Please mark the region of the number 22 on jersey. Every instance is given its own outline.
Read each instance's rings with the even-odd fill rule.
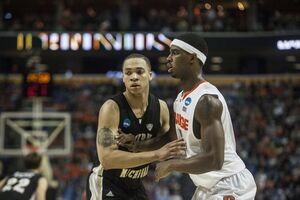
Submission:
[[[26,178],[16,179],[18,178],[12,177],[14,178],[9,178],[6,184],[3,188],[2,190],[3,192],[5,191],[9,191],[11,190],[21,193],[21,194],[24,193],[25,187],[29,185],[30,183],[30,179]]]

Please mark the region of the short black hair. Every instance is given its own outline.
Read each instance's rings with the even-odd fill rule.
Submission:
[[[143,59],[146,63],[149,69],[150,72],[151,70],[151,63],[149,59],[145,56],[141,54],[135,53],[133,53],[129,55],[124,59],[122,67],[123,68],[125,61],[132,58],[139,58]]]
[[[200,51],[206,56],[208,55],[208,47],[206,42],[200,34],[194,33],[184,33],[180,35],[177,36],[179,37],[175,37],[176,39],[184,41],[186,43],[187,43]]]
[[[24,157],[24,165],[27,170],[34,169],[40,168],[39,167],[39,165],[40,167],[42,156],[35,152],[29,154]]]

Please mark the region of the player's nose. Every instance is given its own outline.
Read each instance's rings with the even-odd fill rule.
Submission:
[[[171,62],[171,58],[172,60],[171,55],[170,53],[167,57],[167,61],[170,62]]]
[[[137,73],[133,73],[133,77],[135,78],[139,78],[138,77]]]
[[[133,73],[131,76],[131,80],[136,80],[134,81],[138,80],[138,76],[137,73]]]

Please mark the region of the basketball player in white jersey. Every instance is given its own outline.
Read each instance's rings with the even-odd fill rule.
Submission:
[[[168,72],[175,78],[180,79],[183,89],[178,95],[174,103],[175,126],[177,137],[184,138],[187,148],[186,157],[177,159],[173,159],[159,163],[157,166],[155,174],[157,181],[166,176],[173,171],[188,173],[193,181],[197,188],[193,196],[193,200],[232,200],[234,199],[251,200],[255,198],[256,190],[256,185],[253,176],[246,168],[244,163],[236,152],[236,146],[234,133],[230,115],[227,105],[224,98],[217,88],[202,77],[202,68],[205,62],[207,54],[207,47],[206,43],[198,34],[186,33],[173,40],[170,46],[170,53],[168,57]]]

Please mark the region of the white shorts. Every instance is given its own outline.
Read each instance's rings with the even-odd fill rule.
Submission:
[[[93,168],[92,171],[88,177],[88,181],[86,190],[87,194],[87,199],[90,200],[98,200],[102,199],[102,185],[103,179],[100,175],[99,177],[100,167],[100,166]]]
[[[197,188],[192,198],[192,200],[254,200],[257,188],[253,176],[248,169],[245,168],[240,172],[229,177],[224,178],[219,181],[216,185],[209,189],[199,186]]]

